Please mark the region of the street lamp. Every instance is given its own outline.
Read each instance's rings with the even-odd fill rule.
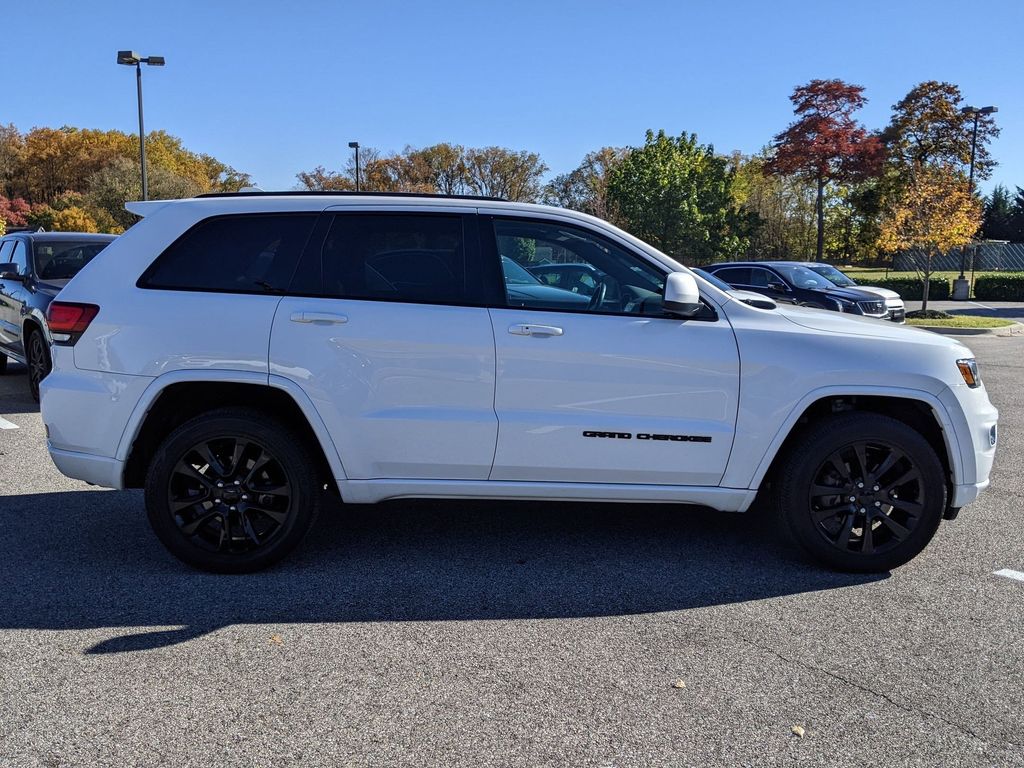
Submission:
[[[148,181],[146,163],[144,122],[143,113],[142,79],[141,64],[145,63],[149,66],[165,66],[165,59],[161,56],[140,57],[135,51],[118,51],[117,58],[117,64],[136,67],[137,79],[137,90],[139,125],[142,196],[143,201],[148,200]]]
[[[359,145],[358,141],[349,141],[348,147],[355,150],[355,180],[356,192],[360,191],[360,175],[359,152],[360,145]]]
[[[969,197],[973,197],[973,182],[976,152],[976,148],[979,120],[982,115],[989,115],[998,112],[997,106],[988,106],[980,108],[970,106],[966,106],[961,109],[962,113],[969,116],[973,116],[973,124],[970,159],[969,174]],[[958,279],[963,280],[964,278],[966,250],[962,250],[960,275]]]

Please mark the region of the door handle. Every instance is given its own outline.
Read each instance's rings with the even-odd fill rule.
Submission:
[[[508,332],[513,335],[530,336],[561,336],[564,332],[562,328],[554,326],[545,325],[523,324],[515,324],[509,327]]]
[[[346,315],[324,312],[293,312],[290,316],[290,322],[310,324],[344,324],[348,322],[348,318]]]

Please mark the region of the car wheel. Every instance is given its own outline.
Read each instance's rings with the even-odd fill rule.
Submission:
[[[318,515],[322,485],[318,481],[317,462],[302,438],[261,411],[229,407],[199,415],[174,430],[159,447],[149,467],[145,491],[146,512],[154,532],[171,553],[194,568],[219,573],[247,573],[263,569],[289,554],[304,537]]]
[[[42,381],[51,371],[51,361],[49,352],[42,333],[37,330],[32,330],[29,334],[25,346],[29,385],[32,396],[37,403],[40,399],[40,385]]]
[[[845,413],[817,422],[801,435],[783,459],[775,486],[776,508],[792,538],[816,560],[838,570],[856,572],[883,572],[899,566],[914,558],[934,536],[946,505],[947,487],[946,474],[939,456],[919,432],[894,418],[872,413]]]

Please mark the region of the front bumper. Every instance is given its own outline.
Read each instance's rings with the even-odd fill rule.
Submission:
[[[901,305],[898,307],[890,307],[887,319],[893,322],[904,324],[906,319],[905,317],[906,313],[905,307]]]

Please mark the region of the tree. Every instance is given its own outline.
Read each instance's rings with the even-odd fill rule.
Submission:
[[[853,114],[866,103],[862,87],[834,79],[812,81],[796,88],[790,98],[798,119],[774,138],[774,154],[765,168],[767,172],[783,175],[797,175],[814,182],[816,187],[816,217],[817,221],[816,260],[823,258],[825,235],[825,191],[829,183],[845,183],[869,177],[879,171],[882,157],[882,143],[853,118]]]
[[[299,172],[296,177],[302,187],[309,191],[342,191],[354,189],[354,182],[343,173],[326,170],[324,166],[318,165],[311,171]]]
[[[483,148],[469,148],[464,152],[467,186],[473,194],[500,198],[520,202],[534,202],[539,198],[541,190],[540,180],[549,167],[541,161],[538,154],[525,151],[516,151],[500,147],[492,146]]]
[[[982,237],[993,240],[1012,240],[1014,236],[1014,205],[1007,188],[1002,185],[997,185],[989,196],[985,199],[983,212]]]
[[[608,187],[611,172],[626,156],[627,150],[620,148],[604,147],[599,150],[588,153],[578,167],[571,172],[559,175],[546,184],[543,190],[543,203],[579,211],[610,221],[616,220],[616,214],[609,202]]]
[[[96,223],[88,211],[78,206],[70,206],[56,211],[53,217],[52,229],[56,231],[75,232],[98,232]]]
[[[893,106],[893,115],[889,125],[882,134],[891,161],[903,171],[930,164],[944,165],[965,172],[970,162],[974,116],[961,112],[963,98],[957,85],[945,82],[927,81],[917,85],[899,102]],[[975,175],[977,179],[987,179],[995,165],[987,146],[990,140],[1000,134],[991,115],[979,115],[977,149],[975,161]]]
[[[22,227],[27,225],[27,216],[30,212],[30,206],[23,198],[9,199],[0,195],[0,218],[4,219],[8,227]]]
[[[88,191],[79,205],[88,210],[101,231],[110,231],[114,228],[126,229],[139,219],[124,208],[125,202],[141,199],[141,180],[137,163],[126,158],[118,157],[90,177],[87,183]],[[149,197],[154,200],[191,197],[204,191],[205,181],[182,177],[161,167],[155,167],[149,177]],[[61,197],[52,202],[55,209],[61,208]]]
[[[715,155],[712,145],[700,145],[694,133],[671,137],[662,130],[656,134],[648,130],[644,147],[631,148],[622,161],[611,171],[608,183],[608,197],[628,230],[684,263],[699,264],[733,256],[746,248],[744,220],[737,210],[732,197],[732,187],[735,171],[729,169],[727,159]]]
[[[923,282],[923,299],[922,310],[927,310],[933,258],[938,253],[966,245],[973,237],[981,222],[981,206],[977,198],[969,193],[966,179],[954,167],[937,165],[918,165],[913,171],[897,196],[891,199],[885,211],[880,230],[879,246],[886,251],[909,251],[917,271]]]

